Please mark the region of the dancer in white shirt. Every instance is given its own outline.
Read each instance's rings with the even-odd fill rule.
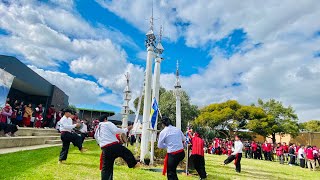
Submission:
[[[65,109],[64,112],[64,116],[61,118],[60,123],[61,141],[62,139],[63,144],[61,152],[60,151],[59,163],[62,163],[67,159],[70,142],[72,142],[74,146],[78,147],[78,149],[82,152],[86,151],[86,150],[82,148],[82,141],[81,137],[76,134],[77,133],[72,133],[72,130],[76,127],[80,127],[80,125],[79,123],[75,124],[72,123],[73,111],[70,109]]]
[[[100,161],[101,179],[104,180],[112,180],[113,178],[113,170],[114,162],[116,158],[120,157],[124,159],[128,165],[129,168],[132,168],[136,166],[137,162],[131,151],[129,150],[125,147],[120,144],[118,139],[116,138],[116,134],[126,133],[132,129],[132,125],[127,128],[123,129],[117,128],[113,123],[108,121],[107,119],[107,115],[102,115],[99,120],[100,122],[96,130],[95,134],[95,138],[102,150],[102,155],[101,153]]]
[[[235,160],[236,172],[240,173],[241,171],[241,164],[240,164],[242,156],[243,143],[241,142],[240,137],[236,135],[235,138],[234,146],[235,148],[234,153],[233,151],[232,155],[235,155]]]
[[[171,121],[168,117],[163,117],[161,121],[164,128],[160,133],[158,143],[158,148],[167,149],[167,153],[164,162],[163,176],[166,172],[167,174],[167,179],[170,180],[176,180],[178,179],[176,171],[176,169],[179,163],[184,159],[185,155],[184,149],[183,147],[183,143],[186,139],[184,135],[181,130],[173,126],[172,127]]]

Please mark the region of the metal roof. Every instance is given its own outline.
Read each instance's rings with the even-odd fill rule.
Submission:
[[[12,84],[12,88],[19,90],[30,95],[47,96],[51,96],[52,92],[52,87],[53,85],[35,72],[23,63],[16,58],[11,56],[0,55],[0,68],[4,69],[11,74],[15,76],[14,80]]]

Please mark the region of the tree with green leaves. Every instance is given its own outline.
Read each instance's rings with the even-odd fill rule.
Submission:
[[[305,131],[310,132],[320,132],[320,120],[312,120],[302,123],[299,124],[300,128]]]
[[[231,100],[221,103],[210,104],[202,109],[200,114],[196,120],[195,123],[199,125],[206,126],[210,127],[210,128],[218,130],[222,133],[225,131],[228,131],[228,134],[224,134],[228,137],[230,137],[232,132],[235,131],[246,128],[248,120],[252,120],[259,119],[265,116],[265,115],[262,109],[254,106],[244,106],[240,104],[235,100]]]
[[[173,90],[165,90],[167,89],[161,87],[159,91],[159,108],[162,115],[165,116],[169,117],[172,121],[172,122],[175,126],[176,118],[176,98]],[[199,112],[198,108],[196,105],[192,105],[189,97],[185,91],[181,91],[181,114],[182,126],[182,130],[183,132],[186,128],[188,121],[191,122],[198,116]],[[134,105],[137,110],[138,105],[139,97],[137,97],[134,101]],[[139,113],[143,115],[143,99],[142,97],[141,107]]]
[[[249,120],[247,125],[246,126],[248,129],[252,131],[265,137],[269,136],[270,134],[272,137],[273,143],[276,143],[275,135],[278,133],[281,134],[289,134],[294,137],[298,135],[299,129],[298,122],[298,118],[294,111],[294,110],[291,106],[287,107],[283,106],[282,102],[271,99],[267,102],[263,102],[263,100],[259,99],[258,102],[258,107],[262,108],[265,114],[265,116],[263,116],[259,119],[251,120]]]

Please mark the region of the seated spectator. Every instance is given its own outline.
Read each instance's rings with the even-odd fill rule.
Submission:
[[[12,109],[10,105],[8,104],[6,104],[4,108],[2,110],[0,116],[0,122],[4,123],[11,124],[11,122],[10,118],[12,114]]]
[[[16,136],[15,133],[17,130],[18,132],[18,127],[17,125],[9,124],[1,122],[0,123],[0,131],[2,131],[3,130],[6,137]]]

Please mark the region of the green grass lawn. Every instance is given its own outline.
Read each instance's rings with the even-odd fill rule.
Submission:
[[[68,159],[66,164],[58,165],[58,158],[61,147],[55,147],[36,150],[19,152],[15,153],[0,155],[0,179],[33,179],[37,180],[42,179],[73,179],[77,180],[88,179],[100,179],[99,162],[100,153],[101,151],[94,141],[86,142],[84,146],[90,150],[83,154],[82,154],[75,148],[70,148]],[[255,160],[243,159],[242,164],[242,173],[240,174],[236,173],[232,163],[226,166],[222,166],[220,165],[227,156],[206,155],[206,167],[209,180],[214,179],[320,179],[320,172],[311,172],[306,169],[301,169],[298,167],[291,167],[287,165],[281,165],[276,162],[270,162]],[[114,179],[119,179],[124,180],[128,179],[137,180],[162,180],[167,179],[159,172],[153,172],[145,170],[142,167],[138,169],[130,169],[125,166],[121,166],[115,165],[114,172]],[[198,179],[196,175],[191,176],[179,175],[179,179],[191,180]]]

